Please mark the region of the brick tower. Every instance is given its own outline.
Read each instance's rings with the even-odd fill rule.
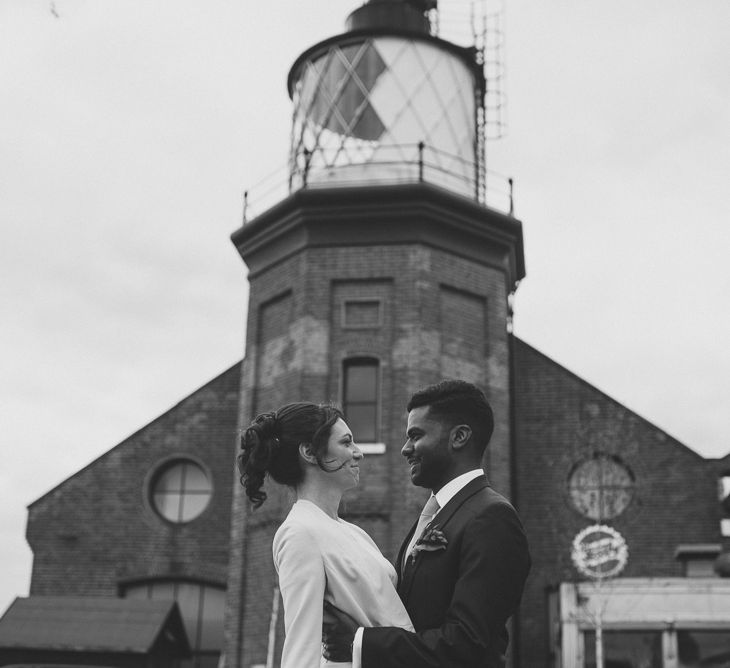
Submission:
[[[341,515],[365,528],[391,560],[424,500],[426,491],[412,487],[400,453],[406,421],[405,405],[413,390],[449,376],[473,381],[484,389],[495,411],[497,426],[484,463],[493,487],[511,497],[512,443],[510,387],[509,297],[524,274],[521,222],[485,204],[482,134],[479,123],[485,81],[474,49],[465,49],[431,35],[426,12],[435,8],[435,1],[372,0],[348,16],[346,32],[314,45],[295,60],[287,81],[294,106],[288,196],[235,232],[231,238],[249,270],[250,290],[246,347],[241,386],[240,425],[245,426],[256,414],[295,400],[334,401],[342,406],[357,442],[366,453],[361,485],[344,499]],[[271,661],[277,666],[284,634],[271,552],[273,534],[294,500],[289,492],[267,484],[268,500],[259,510],[251,511],[238,483],[234,495],[226,627],[226,666],[244,668]]]

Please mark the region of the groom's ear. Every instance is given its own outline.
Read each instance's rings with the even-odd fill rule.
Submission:
[[[312,445],[309,443],[299,443],[299,452],[300,456],[306,463],[313,464],[317,464],[317,460],[316,456],[313,451]]]
[[[450,435],[450,441],[451,447],[455,450],[459,450],[465,447],[470,441],[472,434],[472,430],[470,426],[466,424],[459,424],[451,428]]]

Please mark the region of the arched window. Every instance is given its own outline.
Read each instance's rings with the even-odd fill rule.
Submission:
[[[167,580],[151,580],[125,586],[122,591],[122,597],[155,600],[174,600],[178,604],[192,652],[192,658],[181,662],[181,668],[216,668],[224,643],[223,629],[225,601],[225,588],[193,581]]]
[[[347,422],[353,433],[355,441],[359,443],[377,443],[379,439],[379,415],[380,393],[379,364],[378,360],[371,358],[351,358],[343,361],[343,411]]]

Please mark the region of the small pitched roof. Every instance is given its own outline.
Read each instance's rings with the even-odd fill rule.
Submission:
[[[0,649],[26,649],[147,654],[163,632],[172,637],[185,655],[189,654],[189,645],[177,604],[173,601],[89,597],[34,596],[26,598],[16,598],[0,621]]]

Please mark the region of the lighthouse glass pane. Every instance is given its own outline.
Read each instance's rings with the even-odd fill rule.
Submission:
[[[315,54],[299,68],[293,90],[294,118],[290,159],[292,189],[322,185],[405,182],[423,180],[471,197],[475,194],[475,84],[471,70],[461,58],[430,41],[392,37],[372,37],[355,43],[335,44]]]
[[[623,668],[663,668],[661,631],[603,631],[603,648],[604,668],[612,666]],[[585,668],[596,668],[596,637],[594,631],[586,631],[584,635],[584,644]]]

